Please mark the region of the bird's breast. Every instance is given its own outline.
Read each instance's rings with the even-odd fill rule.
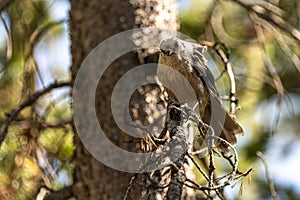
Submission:
[[[158,66],[157,73],[159,80],[165,88],[168,94],[170,99],[175,102],[182,103],[187,103],[189,107],[193,107],[200,99],[201,104],[201,98],[203,91],[203,87],[200,79],[187,68],[175,59],[172,60],[167,58],[161,57]]]

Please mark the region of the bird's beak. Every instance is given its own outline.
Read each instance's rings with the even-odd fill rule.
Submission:
[[[169,56],[173,56],[171,55],[175,54],[171,49],[169,52],[168,50],[166,55]]]
[[[171,55],[175,54],[175,52],[171,50],[162,50],[161,48],[161,50],[164,54],[168,56],[173,56]]]

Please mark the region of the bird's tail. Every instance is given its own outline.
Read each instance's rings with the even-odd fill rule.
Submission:
[[[214,130],[216,136],[219,136],[224,139],[228,142],[234,146],[237,142],[236,136],[241,135],[243,135],[243,130],[241,127],[231,115],[226,111],[218,100],[212,100],[211,104],[210,105],[212,106],[207,106],[205,109],[203,120],[205,124],[211,125]],[[220,140],[216,140],[215,146],[221,151],[223,152],[228,151],[228,145]]]

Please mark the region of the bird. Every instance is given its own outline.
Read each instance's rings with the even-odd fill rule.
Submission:
[[[206,50],[206,47],[194,42],[185,41],[176,37],[172,37],[163,40],[159,46],[160,50],[157,71],[158,79],[164,87],[170,101],[177,103],[185,103],[190,107],[195,107],[196,104],[199,108],[199,115],[202,121],[213,128],[215,134],[224,139],[232,145],[236,145],[237,141],[236,136],[244,134],[242,127],[237,122],[222,105],[219,93],[217,89],[215,79],[212,73],[208,67],[207,61],[203,55]],[[215,146],[222,152],[228,151],[228,145],[220,140],[217,140]]]

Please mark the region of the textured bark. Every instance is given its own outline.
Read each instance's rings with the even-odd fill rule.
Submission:
[[[92,49],[101,42],[109,37],[122,31],[137,27],[154,26],[161,28],[175,30],[177,29],[176,10],[175,0],[155,1],[136,1],[112,0],[108,1],[102,0],[71,0],[70,23],[71,39],[72,43],[71,50],[73,61],[71,69],[73,81],[83,60]],[[73,190],[74,194],[77,199],[99,199],[103,200],[108,199],[121,199],[127,189],[128,183],[132,174],[116,171],[100,163],[91,156],[77,137],[76,142],[77,147],[75,158],[76,164]],[[121,57],[114,62],[105,73],[99,83],[96,99],[96,104],[99,121],[103,130],[111,140],[115,144],[124,149],[129,150],[136,151],[136,144],[130,144],[123,142],[128,138],[126,134],[121,131],[114,122],[111,112],[110,103],[111,93],[115,84],[122,75],[131,68],[140,64],[140,59],[137,58],[136,53],[130,53]],[[141,188],[135,188],[132,193],[133,198],[138,200],[141,193]]]

